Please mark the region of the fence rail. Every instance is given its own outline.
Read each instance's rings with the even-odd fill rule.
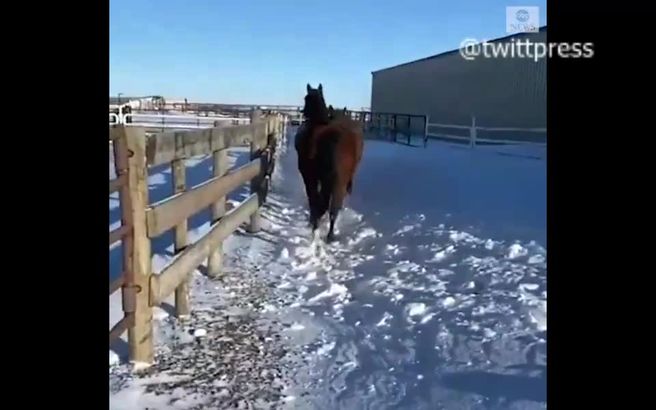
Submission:
[[[496,127],[481,126],[476,124],[476,118],[472,115],[472,121],[470,125],[430,122],[428,115],[417,114],[365,111],[347,111],[347,115],[356,120],[363,122],[363,130],[376,130],[386,132],[390,139],[395,142],[399,142],[399,136],[405,136],[407,144],[411,145],[412,135],[419,135],[423,137],[424,146],[427,146],[428,138],[433,137],[442,138],[467,142],[473,147],[478,143],[517,144],[529,144],[546,145],[546,141],[534,141],[526,139],[492,138],[482,138],[478,136],[479,131],[490,132],[500,132],[546,134],[547,128]],[[447,132],[435,132],[435,127],[450,130],[468,130],[468,135],[459,135]],[[420,120],[420,124],[412,124],[415,119]]]
[[[478,137],[478,131],[499,132],[514,132],[531,133],[546,134],[547,128],[532,128],[510,127],[490,127],[477,125],[475,116],[472,116],[471,125],[464,125],[435,123],[427,122],[426,137],[432,137],[443,138],[468,142],[471,147],[475,147],[476,143],[517,144],[523,144],[546,145],[546,136],[544,141],[535,141],[515,139],[482,138]],[[440,132],[432,132],[428,130],[432,128],[460,129],[469,130],[468,135],[457,135]]]
[[[131,362],[149,364],[153,362],[152,309],[174,293],[176,316],[183,320],[190,312],[188,282],[193,271],[206,259],[208,275],[214,277],[220,275],[222,269],[223,243],[242,223],[248,222],[248,232],[260,231],[259,210],[266,198],[275,161],[274,156],[278,137],[284,132],[284,117],[280,114],[262,116],[258,110],[251,115],[250,124],[210,128],[192,131],[173,131],[147,136],[143,127],[116,125],[109,131],[116,153],[117,179],[110,182],[110,191],[118,186],[122,191],[121,204],[128,227],[120,232],[124,241],[124,262],[127,272],[110,284],[110,292],[123,288],[123,304],[125,316],[110,332],[110,341],[128,329],[128,342]],[[174,194],[168,198],[153,204],[148,204],[148,168],[167,163],[171,164],[173,178]],[[151,240],[173,228],[175,232],[175,257],[158,275],[152,272]],[[213,178],[188,190],[185,183],[185,158],[211,154],[213,158]],[[210,230],[191,245],[187,239],[187,219],[209,207],[213,210]],[[241,145],[250,145],[250,163],[228,173],[227,149]],[[249,180],[251,192],[249,197],[228,213],[225,208],[226,195]],[[122,161],[127,159],[127,167],[121,167]]]
[[[429,115],[368,111],[353,111],[347,110],[346,115],[355,120],[362,122],[363,130],[374,130],[386,132],[386,137],[395,142],[400,142],[399,136],[405,136],[407,145],[411,145],[413,135],[423,136],[424,147],[426,147],[429,138],[440,138],[468,142],[472,148],[478,143],[499,144],[523,144],[546,145],[546,135],[543,141],[535,141],[527,139],[491,138],[482,138],[478,136],[478,131],[491,132],[498,132],[546,134],[547,128],[497,127],[481,126],[476,124],[476,118],[472,115],[472,121],[470,125],[430,122]],[[468,130],[468,135],[459,135],[447,132],[434,132],[435,127],[450,130]],[[413,126],[413,120],[420,119],[420,126]]]

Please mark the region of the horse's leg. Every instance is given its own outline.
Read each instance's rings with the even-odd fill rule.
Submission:
[[[313,178],[309,183],[310,210],[310,224],[313,231],[317,230],[321,219],[328,209],[328,203],[330,199],[329,191],[328,194],[325,189],[321,188],[318,178]]]
[[[321,219],[328,210],[330,201],[330,186],[326,184],[326,189],[322,183],[320,189],[318,189],[316,193],[313,211],[313,230],[316,230],[318,226]]]
[[[335,240],[334,228],[339,212],[343,206],[343,202],[347,192],[346,187],[347,183],[342,180],[338,180],[336,185],[334,188],[332,197],[330,203],[330,225],[329,232],[326,239],[329,243]]]
[[[318,191],[318,182],[316,178],[308,177],[306,184],[306,193],[307,193],[310,211],[310,224],[314,230],[316,230],[320,216],[318,209],[320,205],[320,194]]]
[[[316,213],[316,220],[319,221],[325,214],[328,210],[330,205],[332,193],[336,180],[334,158],[335,152],[335,144],[334,139],[339,136],[334,134],[334,130],[332,135],[326,135],[317,149],[317,155],[315,164],[320,187],[317,192]]]
[[[316,212],[318,191],[318,181],[315,174],[312,170],[310,164],[302,158],[299,152],[299,165],[298,167],[304,183],[306,195],[308,199],[308,203],[310,211],[310,226],[316,226],[314,219]]]
[[[325,212],[323,209],[323,192],[319,186],[319,183],[317,182],[313,196],[313,200],[310,212],[310,219],[313,232],[317,230],[319,225],[321,218]]]

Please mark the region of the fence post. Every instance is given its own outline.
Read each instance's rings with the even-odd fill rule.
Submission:
[[[276,116],[271,119],[272,121],[271,127],[268,128],[269,132],[268,132],[264,148],[266,148],[266,155],[261,155],[261,163],[262,171],[259,178],[259,189],[258,193],[260,200],[260,206],[266,201],[271,183],[271,175],[273,174],[275,166],[275,159],[274,157],[277,146],[277,141],[280,136],[278,132],[280,121],[280,116]]]
[[[424,148],[428,147],[427,146],[428,136],[428,131],[429,117],[428,115],[424,115],[425,126],[424,127]]]
[[[284,134],[284,121],[285,115],[281,113],[279,113],[278,116],[278,130],[279,136],[281,139]]]
[[[475,116],[472,115],[472,123],[470,129],[470,148],[474,148],[476,144],[476,140],[477,134],[476,136],[477,131],[476,126],[476,120]]]
[[[277,118],[276,125],[277,123],[276,132],[278,135],[282,135],[283,123],[282,119],[283,117],[281,113],[278,113],[276,117]]]
[[[128,162],[128,187],[130,192],[133,227],[133,255],[131,267],[133,272],[136,289],[134,312],[134,323],[128,330],[129,357],[131,362],[138,366],[149,365],[153,362],[152,308],[150,304],[150,277],[152,272],[151,245],[147,235],[146,210],[149,203],[148,196],[148,170],[146,160],[146,136],[143,128],[124,128],[129,157]]]
[[[208,276],[214,278],[218,277],[220,275],[223,261],[223,242],[220,242],[214,250],[212,250],[208,258]],[[228,164],[227,149],[223,149],[213,152],[213,177],[220,177],[226,174],[228,169]],[[223,217],[225,213],[226,201],[226,197],[224,196],[220,198],[212,205],[211,210],[212,224],[217,223],[219,219]]]
[[[260,145],[260,135],[257,135],[256,127],[253,127],[253,133],[250,145],[250,161],[254,160],[258,156]],[[250,224],[248,228],[248,232],[254,233],[259,232],[261,228],[261,218],[259,209],[250,216]],[[261,184],[260,177],[259,175],[251,180],[251,186],[250,190],[251,194],[259,193]],[[257,124],[262,122],[261,111],[256,109],[251,112],[251,124]],[[268,124],[264,129],[268,137]]]
[[[176,317],[179,319],[185,319],[190,314],[189,291],[189,283],[190,277],[179,285],[175,291],[175,301]],[[172,180],[174,193],[177,194],[186,191],[186,167],[184,159],[177,159],[171,162],[173,180]],[[175,236],[174,251],[176,255],[181,252],[188,246],[188,221],[186,218],[175,227]]]

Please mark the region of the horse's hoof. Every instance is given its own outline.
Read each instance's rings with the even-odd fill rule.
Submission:
[[[329,243],[336,241],[336,238],[334,234],[333,233],[329,233],[326,238],[326,241]]]

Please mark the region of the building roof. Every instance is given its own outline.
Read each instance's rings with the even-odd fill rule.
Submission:
[[[460,48],[455,49],[419,59],[389,67],[377,70],[371,72],[372,75],[376,73],[397,68],[399,67],[438,58],[459,52]],[[524,35],[531,34],[531,33],[520,32],[497,38],[492,40],[488,40],[487,43],[497,42]],[[546,25],[539,28],[539,32],[546,32]]]

